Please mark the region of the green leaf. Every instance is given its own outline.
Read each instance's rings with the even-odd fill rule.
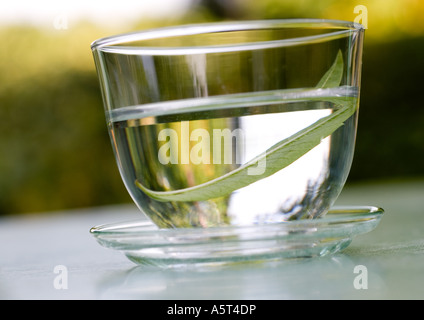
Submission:
[[[316,88],[330,88],[339,86],[341,82],[343,74],[343,59],[341,51],[339,50],[335,60],[333,64],[330,68],[321,79],[317,85]]]
[[[271,175],[291,164],[310,150],[319,144],[321,140],[330,135],[346,121],[356,110],[356,97],[329,97],[328,100],[336,104],[339,108],[330,115],[322,118],[311,125],[274,145],[270,148],[247,163],[232,171],[220,177],[196,186],[172,191],[154,191],[143,186],[138,180],[134,181],[138,188],[150,197],[159,201],[201,201],[226,196],[232,192]],[[339,86],[343,72],[343,61],[340,50],[335,61],[331,67],[319,82],[317,88],[322,88],[335,87]],[[322,97],[315,100],[326,100]]]

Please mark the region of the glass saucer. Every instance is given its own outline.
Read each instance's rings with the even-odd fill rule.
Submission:
[[[132,261],[140,265],[152,265],[165,268],[185,265],[202,264],[223,264],[253,261],[266,261],[293,258],[318,257],[336,253],[347,247],[355,236],[369,232],[377,226],[384,212],[381,208],[371,206],[345,207],[333,207],[323,218],[248,226],[232,226],[208,228],[160,229],[151,223],[145,220],[134,221],[103,225],[91,228],[90,232],[101,246],[121,251]]]

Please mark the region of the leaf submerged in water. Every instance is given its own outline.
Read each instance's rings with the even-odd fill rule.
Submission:
[[[159,201],[201,201],[226,196],[232,192],[269,176],[286,167],[298,159],[319,144],[321,140],[330,135],[344,123],[356,110],[356,99],[353,97],[329,97],[327,100],[335,104],[339,108],[331,114],[320,119],[311,125],[274,145],[264,152],[245,164],[230,172],[222,176],[196,186],[172,191],[154,191],[149,189],[144,186],[136,179],[135,185],[147,195],[152,198]],[[318,83],[316,87],[318,89],[330,88],[339,86],[341,82],[343,73],[343,59],[340,50],[333,64]],[[316,100],[325,100],[326,98],[321,97]]]

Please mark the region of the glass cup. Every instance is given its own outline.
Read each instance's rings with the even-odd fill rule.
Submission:
[[[120,173],[127,189],[137,206],[160,228],[178,228],[252,225],[322,217],[335,202],[347,178],[353,158],[358,113],[362,48],[364,29],[359,23],[323,20],[266,20],[189,25],[136,32],[100,39],[91,44],[101,88],[109,132]]]

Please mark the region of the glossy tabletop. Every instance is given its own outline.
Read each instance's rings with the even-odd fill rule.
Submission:
[[[133,205],[114,206],[15,216],[0,217],[0,299],[158,299],[162,300],[187,299],[249,299],[254,300],[295,299],[424,299],[424,181],[419,181],[393,182],[347,185],[337,203],[341,205],[373,205],[385,208],[385,214],[375,230],[355,238],[348,248],[341,252],[327,257],[284,260],[279,262],[238,264],[222,267],[193,267],[163,270],[153,267],[139,266],[128,260],[121,252],[101,247],[89,232],[90,228],[97,225],[137,219],[143,217]]]

